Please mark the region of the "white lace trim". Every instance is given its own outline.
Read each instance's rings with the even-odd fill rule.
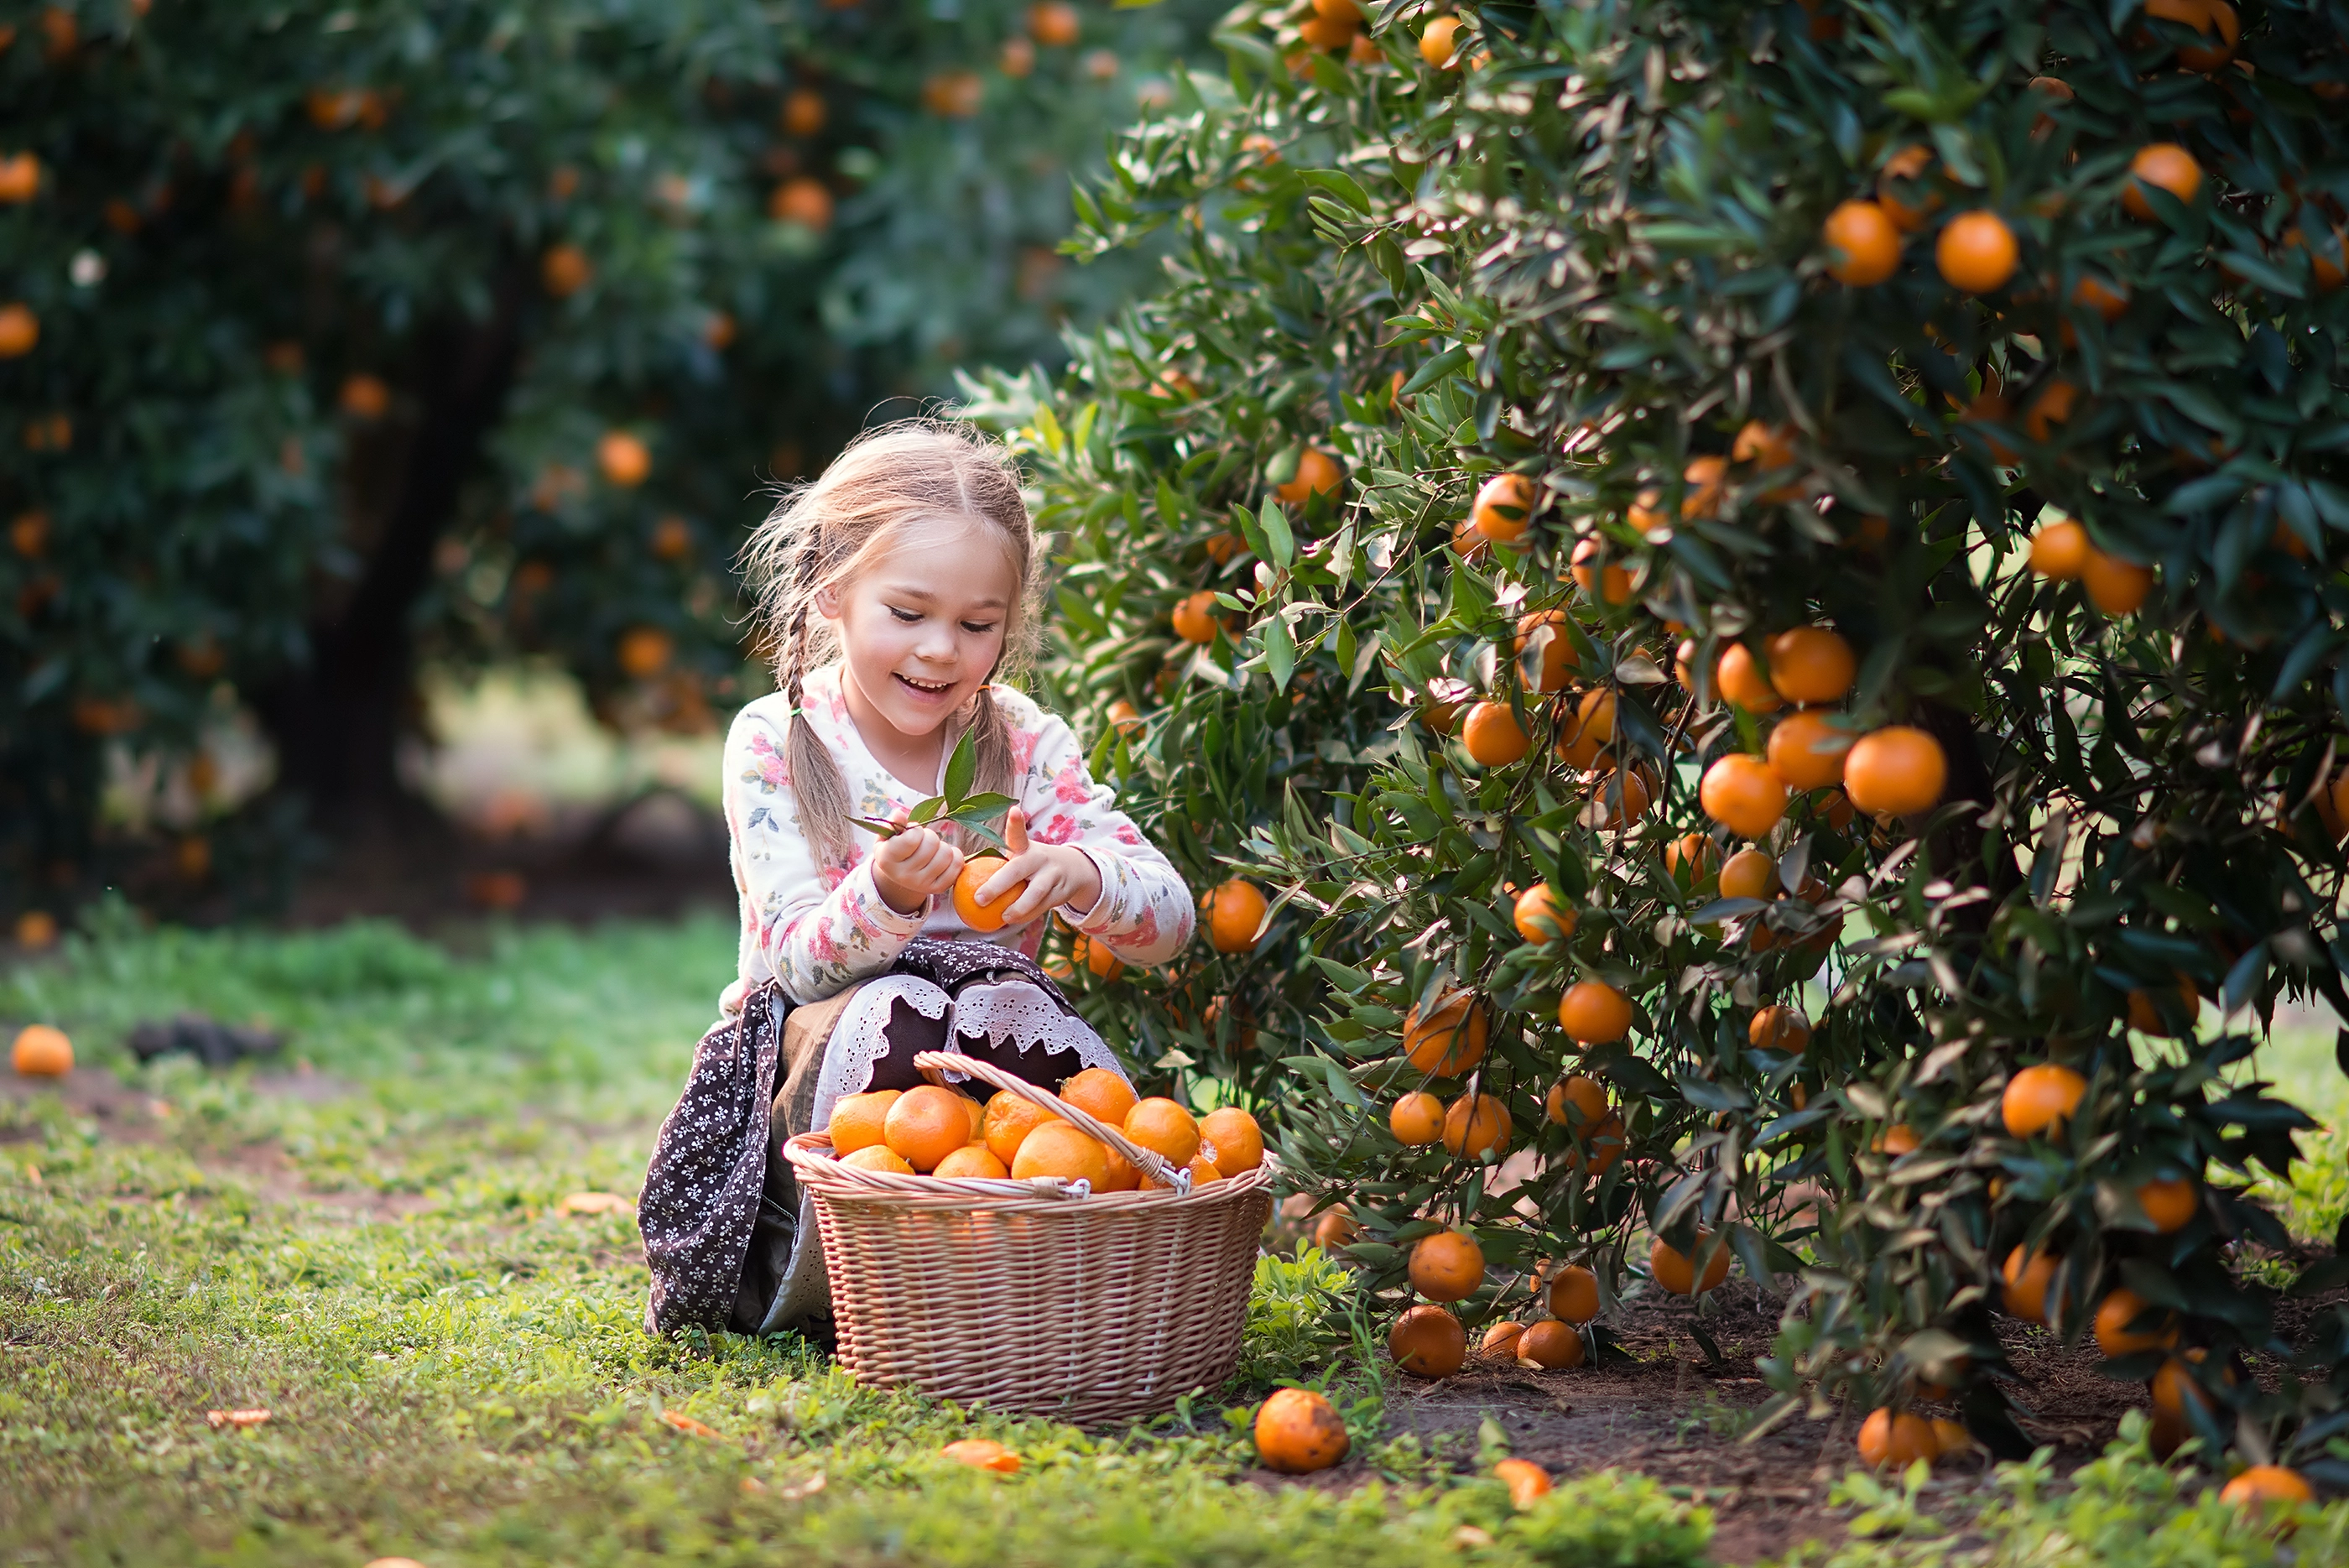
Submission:
[[[894,974],[873,981],[859,991],[833,1025],[818,1078],[811,1126],[827,1127],[833,1106],[840,1098],[864,1090],[877,1064],[888,1056],[891,1047],[885,1033],[894,1002],[902,998],[928,1019],[950,1019],[947,1048],[953,1049],[955,1035],[979,1036],[997,1045],[1013,1044],[1023,1054],[1040,1047],[1050,1052],[1073,1052],[1083,1067],[1102,1067],[1125,1076],[1112,1052],[1081,1018],[1065,1012],[1030,981],[1017,980],[970,985],[955,998],[930,981],[913,976]],[[967,1075],[948,1073],[949,1082],[968,1082]]]
[[[928,1019],[944,1019],[954,1002],[939,986],[915,975],[889,975],[869,981],[857,993],[835,1023],[827,1044],[811,1113],[812,1128],[827,1127],[832,1108],[838,1099],[863,1090],[869,1084],[874,1066],[887,1056],[891,1048],[885,1032],[895,1001],[902,999]]]

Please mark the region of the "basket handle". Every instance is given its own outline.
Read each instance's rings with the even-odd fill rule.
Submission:
[[[1185,1195],[1191,1190],[1191,1173],[1187,1168],[1176,1167],[1156,1152],[1133,1142],[1122,1132],[1043,1088],[992,1064],[952,1052],[928,1051],[916,1054],[913,1065],[923,1070],[952,1070],[1010,1092],[1054,1116],[1066,1120],[1116,1150],[1149,1179]]]

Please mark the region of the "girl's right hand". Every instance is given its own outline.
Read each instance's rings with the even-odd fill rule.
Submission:
[[[914,827],[888,838],[875,850],[872,863],[874,881],[885,901],[899,914],[910,916],[923,912],[930,897],[952,888],[963,867],[964,856],[938,834],[926,827]]]

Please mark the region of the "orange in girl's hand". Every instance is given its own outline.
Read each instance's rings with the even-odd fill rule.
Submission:
[[[1008,1168],[1012,1165],[1022,1144],[1033,1130],[1052,1118],[1050,1114],[1009,1090],[999,1091],[986,1105],[982,1127],[982,1137],[988,1150]]]
[[[1055,1118],[1035,1128],[1021,1143],[1009,1169],[1014,1179],[1047,1177],[1087,1180],[1095,1191],[1102,1189],[1110,1176],[1104,1146],[1070,1124]]]
[[[930,1174],[939,1178],[1003,1179],[1009,1174],[1006,1167],[983,1144],[969,1144],[948,1154]]]
[[[1121,1128],[1138,1099],[1131,1086],[1115,1072],[1103,1068],[1087,1068],[1071,1076],[1060,1088],[1059,1098],[1109,1126]]]
[[[988,904],[979,902],[979,888],[1007,863],[1000,856],[982,855],[967,860],[955,883],[951,898],[957,914],[970,929],[988,934],[1002,929],[1008,910],[1027,888],[1025,880],[1015,885]]]
[[[901,1090],[885,1090],[844,1096],[834,1104],[828,1127],[835,1151],[843,1156],[885,1142],[885,1119],[892,1106],[900,1097]]]
[[[1264,1158],[1264,1145],[1260,1127],[1251,1114],[1235,1106],[1216,1108],[1199,1122],[1199,1130],[1206,1142],[1215,1149],[1214,1164],[1223,1177],[1233,1177],[1258,1168]]]
[[[1198,1124],[1187,1110],[1172,1099],[1155,1096],[1139,1101],[1126,1117],[1122,1129],[1130,1140],[1150,1149],[1176,1165],[1188,1165],[1199,1153],[1201,1136]]]
[[[947,1156],[969,1144],[970,1121],[961,1096],[951,1090],[934,1085],[924,1085],[900,1095],[886,1111],[884,1126],[885,1143],[918,1172],[933,1171]]]

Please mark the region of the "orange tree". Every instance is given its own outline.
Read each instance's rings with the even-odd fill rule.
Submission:
[[[1236,11],[1219,36],[1233,68],[1125,137],[1078,244],[1103,251],[1164,225],[1180,236],[1160,295],[1081,345],[1068,378],[974,383],[975,407],[1022,435],[1070,543],[1054,680],[1094,713],[1102,754],[1201,878],[1249,867],[1279,895],[1262,945],[1192,980],[1284,1024],[1257,1057],[1178,1046],[1277,1106],[1299,1184],[1351,1208],[1375,1282],[1500,1315],[1547,1264],[1551,1310],[1580,1322],[1629,1277],[1701,1296],[1731,1260],[1787,1290],[1772,1418],[1856,1402],[1872,1454],[1930,1451],[1934,1400],[2003,1453],[2024,1447],[2005,1343],[2019,1318],[2099,1345],[2114,1376],[2152,1381],[2159,1437],[2320,1468],[2349,1389],[2349,1314],[2321,1311],[2285,1335],[2253,1256],[2288,1238],[2243,1190],[2251,1161],[2284,1171],[2308,1119],[2244,1070],[2278,1002],[2343,994],[2340,900],[2349,379],[2339,361],[2349,175],[2349,15],[2336,5],[1647,3],[1353,9],[1328,4]],[[1415,1311],[1397,1351],[1417,1370],[1456,1365],[1458,1334]],[[1147,1039],[1157,999],[1111,981],[1087,1004]],[[2295,1287],[2323,1292],[2349,1275],[2337,1248]]]
[[[560,659],[615,722],[703,726],[750,680],[726,566],[766,480],[810,471],[872,411],[938,388],[947,362],[1048,355],[1066,315],[1097,316],[1130,274],[1064,271],[1050,247],[1068,223],[1068,181],[1193,34],[1183,12],[988,0],[949,9],[854,4],[236,4],[202,7],[103,2],[14,9],[0,28],[0,905],[48,900],[98,874],[91,834],[108,745],[212,785],[197,739],[219,703],[251,703],[274,733],[286,791],[325,808],[374,808],[392,794],[419,652],[460,661],[521,651]],[[202,889],[212,846],[195,836],[175,858],[182,888]],[[223,880],[236,833],[213,824]]]

